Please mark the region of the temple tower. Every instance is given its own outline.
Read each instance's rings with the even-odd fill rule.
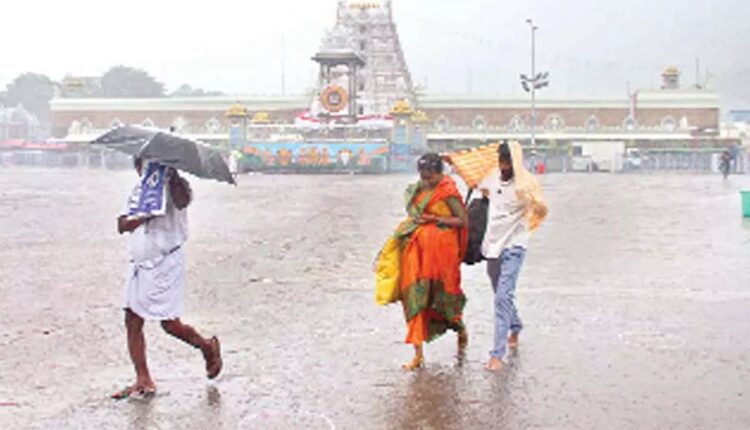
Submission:
[[[317,96],[311,110],[314,115],[321,115],[331,114],[329,107],[341,108],[340,104],[326,103],[326,94],[337,102],[343,94],[341,90],[347,91],[346,97],[353,97],[356,111],[348,113],[357,117],[387,115],[396,101],[405,100],[415,107],[416,101],[412,79],[409,72],[393,18],[391,1],[385,0],[382,4],[375,2],[357,2],[339,1],[335,26],[324,36],[317,58],[332,57],[335,53],[353,60],[354,54],[362,60],[361,64],[354,60],[349,62],[358,70],[352,77],[350,67],[341,64],[331,69],[327,75],[322,72]]]

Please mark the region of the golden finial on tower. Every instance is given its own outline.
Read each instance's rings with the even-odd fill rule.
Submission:
[[[402,115],[406,116],[410,115],[414,112],[409,101],[405,99],[401,99],[396,102],[391,109],[390,112],[393,115]]]
[[[225,113],[225,116],[229,118],[244,118],[248,116],[247,109],[243,105],[237,102],[230,106]]]

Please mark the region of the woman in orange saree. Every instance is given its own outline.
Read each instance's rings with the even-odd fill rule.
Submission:
[[[459,349],[463,349],[468,342],[468,335],[462,320],[462,313],[466,300],[460,285],[461,281],[460,264],[466,249],[468,237],[466,212],[461,195],[452,179],[443,174],[443,163],[439,154],[425,154],[418,162],[420,181],[407,189],[406,199],[408,218],[398,227],[394,237],[400,240],[401,255],[400,260],[399,294],[408,328],[406,342],[415,346],[415,357],[402,367],[407,370],[413,370],[424,365],[423,343],[432,341],[450,329],[457,331]]]

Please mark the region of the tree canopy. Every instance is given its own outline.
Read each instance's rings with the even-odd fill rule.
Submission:
[[[164,97],[164,85],[146,72],[142,70],[124,66],[116,66],[111,68],[103,75],[101,81],[102,93],[103,97],[122,98],[151,97]]]

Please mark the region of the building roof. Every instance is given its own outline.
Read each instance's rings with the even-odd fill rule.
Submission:
[[[351,49],[326,49],[317,53],[312,59],[313,60],[319,63],[334,65],[354,63],[360,66],[365,64],[364,60],[358,53]]]
[[[658,90],[656,91],[640,91],[637,96],[637,106],[641,108],[703,108],[718,109],[721,103],[717,94],[705,91],[677,90]],[[419,97],[419,106],[424,109],[471,108],[484,108],[488,109],[509,108],[528,109],[530,101],[528,97],[516,98],[506,98],[494,96],[459,95],[445,95],[427,94]],[[631,103],[627,97],[593,98],[538,98],[536,104],[538,108],[563,109],[579,109],[612,108],[628,109]]]
[[[59,98],[51,100],[50,104],[52,112],[78,112],[89,111],[93,112],[124,111],[214,111],[222,114],[231,106],[237,103],[245,106],[250,110],[262,110],[267,111],[304,109],[308,107],[311,101],[312,95],[292,95],[290,96],[218,96],[173,98],[169,97],[159,98]]]
[[[675,90],[650,90],[638,91],[638,107],[667,108],[681,107],[686,108],[712,108],[719,109],[720,105],[720,99],[717,93],[709,91],[690,89],[679,89]]]
[[[214,96],[173,98],[169,97],[159,98],[58,98],[51,101],[52,112],[119,111],[212,111],[224,113],[230,106],[239,103],[251,111],[304,110],[310,106],[313,96],[309,94],[282,96],[278,95],[262,96]],[[687,90],[650,90],[637,92],[637,107],[642,108],[666,109],[673,108],[692,108],[719,109],[720,101],[717,94],[709,91]],[[529,97],[507,98],[494,96],[425,94],[418,97],[418,108],[423,109],[495,109],[506,108],[527,109],[529,105]],[[630,103],[627,97],[593,98],[537,98],[537,107],[541,109],[594,109],[598,108],[629,109]]]

